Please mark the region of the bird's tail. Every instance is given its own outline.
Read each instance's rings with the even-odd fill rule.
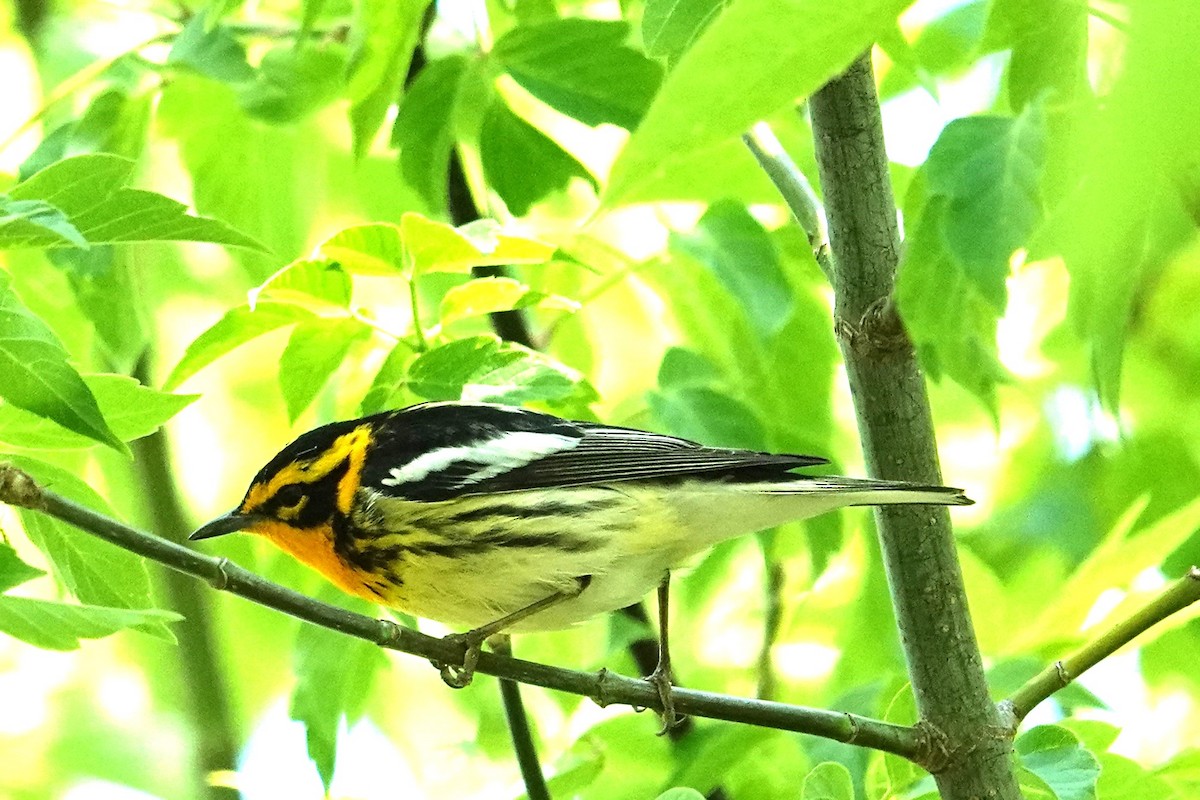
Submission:
[[[768,494],[831,495],[842,495],[844,502],[838,504],[843,506],[862,505],[921,504],[948,505],[972,505],[974,501],[966,497],[962,489],[943,486],[884,480],[851,478],[840,476],[798,476],[793,480],[744,485],[746,489]]]
[[[847,506],[911,504],[944,505],[969,505],[973,503],[960,489],[942,486],[836,476],[797,476],[785,480],[733,482],[721,484],[684,484],[669,494],[670,502],[685,530],[709,544],[793,521],[801,520]]]

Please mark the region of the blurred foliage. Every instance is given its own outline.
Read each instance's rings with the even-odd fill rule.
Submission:
[[[1188,311],[1200,300],[1196,141],[1200,141],[1200,10],[1192,0],[1087,4],[1045,0],[840,4],[762,0],[498,0],[469,4],[400,0],[15,3],[0,10],[6,101],[0,109],[0,452],[61,494],[149,527],[145,495],[176,490],[195,522],[228,508],[256,468],[293,435],[318,423],[434,398],[521,403],[572,416],[654,428],[717,445],[821,454],[852,474],[862,462],[834,338],[831,289],[775,191],[738,138],[764,119],[815,184],[812,130],[795,106],[874,41],[888,145],[917,156],[891,164],[906,237],[895,297],[930,379],[944,473],[978,502],[957,513],[964,573],[992,687],[997,700],[1200,561],[1200,326]],[[249,797],[520,797],[522,792],[493,681],[450,692],[430,667],[205,591],[215,622],[213,651],[184,653],[160,574],[132,556],[36,513],[0,509],[0,753],[23,768],[0,771],[0,797],[199,797],[208,792],[179,658],[208,659],[232,708],[237,774],[216,776]],[[717,547],[677,582],[673,623],[675,665],[685,686],[746,696],[756,692],[764,662],[775,672],[775,698],[913,723],[915,712],[868,514],[849,511]],[[703,720],[679,743],[652,736],[655,721],[578,699],[526,690],[553,796],[699,798],[719,787],[727,798],[932,798],[931,779],[906,761],[811,738]],[[1200,683],[1193,665],[1200,632],[1194,610],[1176,616],[1037,711],[1014,749],[1025,796],[1063,800],[1184,799],[1200,794]],[[581,669],[635,670],[625,645],[644,632],[624,616],[517,639],[518,656]],[[261,543],[232,537],[212,549],[281,583],[340,604],[316,576]],[[146,478],[130,468],[128,443],[165,427],[174,449],[173,473]],[[515,309],[526,319],[530,342],[497,337],[488,315]],[[778,633],[762,661],[764,621],[773,602],[783,604]],[[769,568],[783,571],[779,598],[764,596]]]

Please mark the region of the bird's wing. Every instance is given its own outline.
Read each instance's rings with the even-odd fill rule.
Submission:
[[[376,471],[386,466],[386,475],[377,473],[371,483],[390,496],[419,501],[440,501],[468,495],[509,492],[540,488],[679,479],[696,476],[760,481],[783,480],[790,469],[827,463],[825,459],[810,456],[769,454],[745,450],[711,448],[680,438],[627,428],[564,420],[536,412],[480,406],[439,405],[441,421],[428,415],[421,421],[409,410],[398,416],[395,441],[403,441],[402,431],[436,430],[437,443],[417,448],[411,443],[396,447],[389,462],[387,450],[373,455],[368,466]],[[448,433],[450,422],[458,433]]]

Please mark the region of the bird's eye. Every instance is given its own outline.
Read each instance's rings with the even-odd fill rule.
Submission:
[[[304,491],[302,487],[296,484],[293,484],[282,487],[276,494],[274,498],[279,508],[290,508],[296,506],[304,497]]]

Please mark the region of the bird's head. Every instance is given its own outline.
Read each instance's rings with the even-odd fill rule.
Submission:
[[[338,523],[348,517],[360,482],[363,466],[372,437],[370,425],[358,420],[326,425],[304,434],[283,449],[257,473],[241,503],[232,511],[206,524],[190,535],[191,540],[205,539],[240,531],[262,534],[295,555],[296,542],[321,531],[329,539]]]

